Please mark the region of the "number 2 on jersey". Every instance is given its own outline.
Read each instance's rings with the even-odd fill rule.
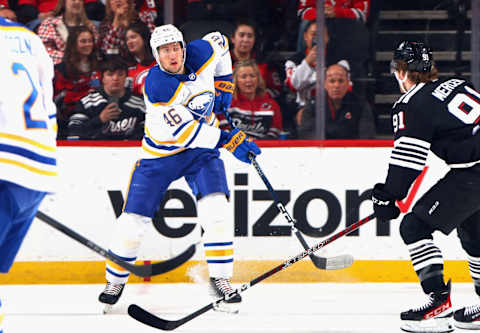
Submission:
[[[32,89],[31,93],[25,100],[23,104],[23,109],[26,127],[28,129],[37,129],[39,128],[46,129],[47,125],[45,121],[39,120],[35,120],[31,118],[31,107],[35,102],[38,96],[38,92],[27,69],[22,63],[14,62],[11,68],[13,73],[18,76],[21,71],[25,72],[27,76]]]

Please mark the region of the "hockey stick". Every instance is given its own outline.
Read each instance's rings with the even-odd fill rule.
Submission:
[[[287,268],[314,252],[343,236],[357,229],[364,224],[372,220],[376,214],[372,214],[367,217],[349,226],[343,230],[337,233],[317,244],[305,250],[301,253],[293,257],[265,273],[244,284],[239,288],[227,295],[178,320],[168,320],[158,317],[135,304],[131,304],[128,309],[128,314],[133,318],[147,325],[158,329],[170,331],[175,329],[217,306],[219,303],[232,298],[271,276]]]
[[[282,203],[280,202],[276,193],[257,162],[254,154],[250,152],[249,158],[258,174],[266,186],[273,199],[275,204],[280,212],[291,226],[292,230],[306,251],[309,247],[309,246],[302,235],[295,226],[295,221],[288,212]],[[334,257],[321,257],[317,256],[312,253],[309,253],[310,259],[317,268],[331,270],[347,268],[353,264],[353,257],[350,255],[342,255]]]
[[[310,247],[302,235],[295,226],[295,221],[288,212],[282,203],[281,203],[272,186],[257,162],[254,154],[250,153],[249,158],[258,174],[264,183],[273,199],[275,204],[279,211],[285,218],[290,225],[293,232],[305,250],[306,250]],[[317,256],[310,252],[309,256],[312,262],[317,268],[325,270],[334,270],[343,269],[349,267],[353,264],[353,256],[349,255],[341,255],[333,257],[323,257]],[[224,114],[228,122],[232,128],[236,128],[228,111],[224,109]]]
[[[40,211],[38,211],[36,215],[37,218],[63,233],[99,254],[103,257],[110,260],[121,267],[138,276],[143,277],[148,277],[165,273],[174,269],[180,266],[191,258],[195,253],[195,244],[192,245],[183,252],[175,257],[162,262],[146,265],[136,265],[125,262],[98,245],[74,231],[66,226]]]

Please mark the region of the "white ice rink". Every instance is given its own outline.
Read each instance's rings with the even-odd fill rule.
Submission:
[[[317,284],[281,284],[261,283],[242,293],[243,301],[240,314],[236,315],[208,312],[175,330],[175,332],[290,332],[341,333],[360,332],[364,333],[387,332],[401,332],[399,328],[399,312],[421,304],[425,299],[418,284],[404,284],[394,283],[370,284],[366,283],[350,284],[325,283]],[[128,284],[120,301],[113,313],[106,315],[101,314],[102,307],[97,301],[97,297],[104,285],[18,285],[0,286],[0,296],[4,305],[5,318],[4,323],[5,333],[151,333],[160,331],[137,322],[125,313],[129,304],[135,303],[167,319],[178,319],[210,303],[206,284]],[[472,284],[458,283],[453,285],[452,302],[455,308],[479,301],[474,293]],[[455,332],[472,332],[458,329]]]

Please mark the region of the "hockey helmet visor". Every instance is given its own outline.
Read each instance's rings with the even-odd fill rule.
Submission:
[[[408,71],[415,72],[425,73],[430,72],[433,66],[433,56],[430,48],[423,43],[417,42],[402,41],[399,45],[394,51],[393,58],[390,64],[390,71],[392,74],[399,69],[398,62],[402,61],[406,63]]]

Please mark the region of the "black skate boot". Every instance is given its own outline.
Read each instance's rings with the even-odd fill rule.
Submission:
[[[456,327],[464,329],[476,330],[480,330],[480,305],[469,306],[455,311],[454,316],[454,323]]]
[[[450,297],[451,281],[449,281],[443,291],[429,293],[427,303],[419,307],[401,313],[402,324],[401,328],[403,331],[415,333],[432,332],[439,333],[448,332],[452,332],[454,329],[451,322],[451,318],[453,314]]]
[[[103,312],[105,313],[109,312],[109,311],[115,303],[116,304],[122,294],[125,284],[114,284],[109,282],[108,281],[104,290],[99,296],[99,298],[98,298],[100,302],[106,304],[106,306]]]
[[[210,294],[217,299],[225,296],[231,293],[235,290],[232,286],[228,278],[210,278]],[[241,295],[237,294],[235,296],[218,304],[214,308],[214,310],[222,312],[233,313],[235,314],[239,312],[239,304],[242,300]]]

